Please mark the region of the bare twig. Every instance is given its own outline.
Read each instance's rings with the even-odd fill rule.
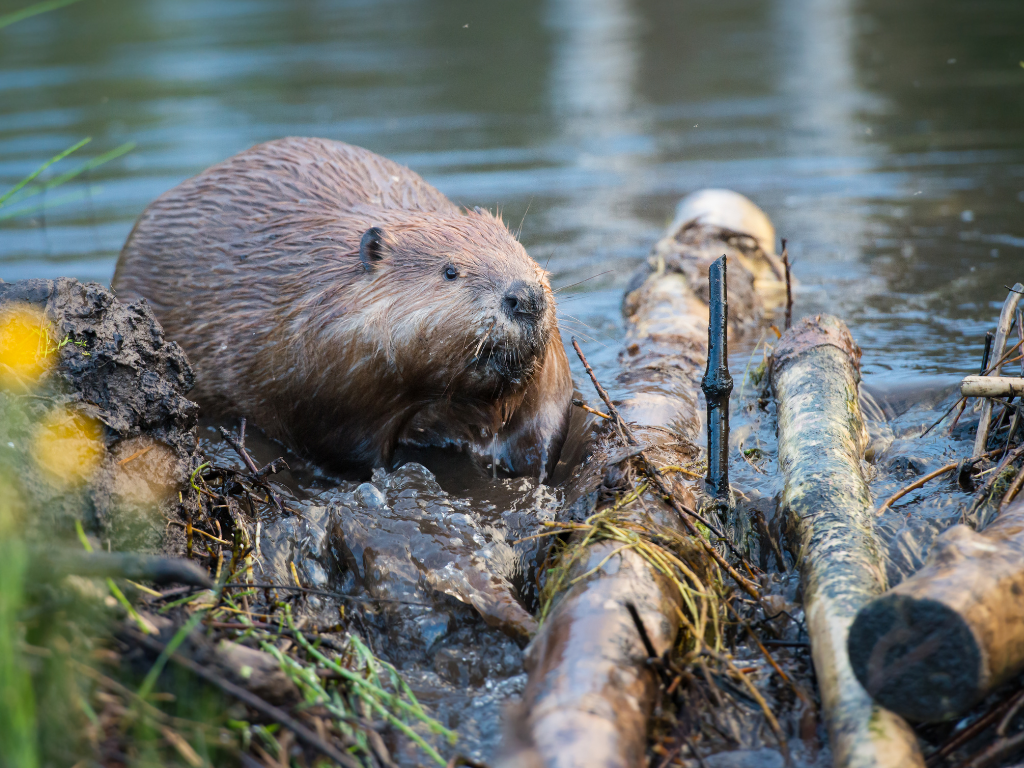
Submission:
[[[791,327],[793,302],[791,284],[791,266],[788,258],[787,239],[783,237],[781,241],[783,250],[782,259],[785,271],[786,297],[785,322],[785,329],[787,330]]]
[[[876,512],[876,516],[880,516],[895,502],[915,490],[924,486],[927,482],[955,469],[959,466],[959,463],[951,463],[920,478],[906,487],[891,496],[880,506]]]
[[[709,316],[707,365],[701,384],[707,407],[707,443],[708,469],[705,484],[721,505],[726,507],[730,506],[731,492],[728,478],[729,460],[729,400],[734,384],[728,368],[728,317],[727,256],[723,255],[709,266]]]
[[[946,465],[935,471],[927,475],[920,478],[890,497],[880,506],[876,512],[876,516],[880,516],[894,503],[914,490],[918,489],[931,480],[940,476],[945,473],[953,470],[960,466],[959,462]],[[964,461],[964,468],[972,467],[977,463],[984,459],[992,457],[1001,452],[1000,448],[985,453],[975,458]]]
[[[968,759],[968,761],[962,764],[966,768],[986,768],[999,762],[1002,758],[1024,746],[1024,730],[1011,737],[998,738],[986,747]]]
[[[607,420],[612,420],[611,416],[589,406],[581,400],[573,398],[572,403],[573,405],[580,408],[585,411]]]
[[[263,488],[272,500],[280,513],[287,514],[283,503],[267,482],[263,478],[261,471],[245,449],[241,441],[237,439],[223,427],[219,427],[219,431],[222,436],[242,459],[250,471],[253,482]],[[244,419],[241,426],[241,435],[244,440]],[[275,462],[271,462],[268,466],[273,466]]]
[[[1001,500],[999,506],[1000,509],[1007,504],[1011,502],[1018,493],[1024,483],[1024,465],[1022,467],[1011,483]]]
[[[966,403],[967,398],[962,397],[954,403],[942,416],[933,423],[920,435],[917,437],[921,438],[925,437],[929,432],[937,426],[950,415],[955,408],[959,405],[967,404]]]
[[[944,759],[965,744],[972,740],[1004,715],[1017,701],[1024,693],[1023,691],[1012,695],[997,704],[975,722],[955,734],[944,743],[936,752],[929,756],[926,762],[929,768],[933,768],[942,763]]]

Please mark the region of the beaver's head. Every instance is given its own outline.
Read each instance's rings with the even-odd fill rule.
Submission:
[[[361,304],[369,310],[363,316],[397,375],[425,395],[450,396],[453,392],[491,399],[521,391],[542,362],[551,341],[559,343],[554,298],[545,272],[529,255],[498,218],[478,208],[464,215],[448,216],[421,213],[405,219],[394,219],[366,229],[358,249],[365,274]]]

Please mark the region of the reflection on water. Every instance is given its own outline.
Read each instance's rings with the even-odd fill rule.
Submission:
[[[618,332],[617,290],[660,231],[676,197],[699,186],[730,186],[755,198],[789,239],[802,285],[797,311],[832,309],[846,316],[864,349],[869,373],[959,372],[971,367],[1002,290],[1024,268],[1024,71],[1018,62],[1024,5],[1014,0],[977,5],[944,0],[888,3],[883,0],[727,0],[680,5],[662,0],[528,0],[513,4],[383,2],[91,0],[0,30],[0,184],[7,186],[86,134],[93,156],[129,140],[139,144],[130,155],[86,174],[82,182],[46,194],[42,207],[0,222],[0,278],[67,275],[105,281],[135,217],[149,201],[184,178],[255,142],[290,134],[313,134],[350,141],[407,163],[459,202],[500,207],[513,226],[524,218],[523,241],[561,285],[613,270],[569,291],[563,306],[568,328],[583,329],[599,367],[611,366]]]

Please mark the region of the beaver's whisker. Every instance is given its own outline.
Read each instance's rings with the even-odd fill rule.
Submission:
[[[519,240],[526,216],[532,204],[533,197],[532,196],[522,218],[521,223],[519,227],[515,236],[516,240]]]
[[[493,318],[491,323],[483,337],[480,340],[479,344],[478,344],[473,356],[475,358],[478,356],[480,351],[496,324],[498,318]]]
[[[442,392],[441,398],[445,396],[448,390],[457,377],[466,371],[472,365],[475,358],[472,358],[464,364],[461,369],[457,369]],[[467,349],[472,342],[470,339],[464,346],[463,352]]]
[[[596,330],[591,326],[587,323],[581,319],[575,316],[565,313],[563,314],[564,317],[581,324],[588,328],[591,328],[592,330]]]
[[[577,329],[568,329],[572,332],[566,335],[575,335],[582,339],[587,343],[592,343],[597,344],[606,349],[610,347],[594,337],[587,337],[587,335]]]
[[[546,274],[548,270],[548,266],[552,257],[557,249],[558,248],[554,248],[549,255],[545,263],[544,270]]]
[[[576,286],[588,281],[612,272],[614,270],[606,270],[606,271],[593,275],[585,279],[572,284],[553,289],[552,293],[556,294],[562,291]]]
[[[591,340],[596,341],[596,335],[600,335],[610,342],[615,344],[619,343],[617,339],[612,338],[609,334],[598,328],[591,326],[584,321],[574,316],[565,313],[562,318],[557,318],[557,323],[561,329],[563,323],[568,324],[571,328],[573,323],[583,326],[594,332],[595,338]],[[577,327],[576,332],[582,334]]]

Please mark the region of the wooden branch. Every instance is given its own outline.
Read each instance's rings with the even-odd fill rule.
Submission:
[[[939,721],[959,716],[998,685],[1024,670],[1024,624],[1021,620],[1021,596],[1024,592],[1024,502],[1017,502],[1004,509],[996,520],[980,534],[965,525],[956,525],[942,534],[935,544],[924,569],[861,609],[849,635],[849,657],[859,680],[880,704],[909,718],[922,721]]]
[[[1024,285],[1017,283],[1012,288],[1002,308],[997,328],[991,356],[997,360],[994,372],[998,374],[1003,360],[1006,343],[1014,317],[1014,313],[1024,291]],[[972,455],[977,456],[985,452],[992,411],[992,403],[986,400],[982,406],[982,410]]]
[[[92,577],[109,577],[153,582],[159,584],[174,583],[190,585],[203,588],[211,588],[213,584],[207,571],[190,561],[182,558],[171,558],[125,552],[88,552],[77,550],[58,550],[46,551],[35,548],[30,571],[33,577],[38,580],[60,578],[70,574]]]
[[[876,516],[881,516],[892,504],[913,491],[924,486],[927,482],[951,471],[957,468],[958,463],[950,463],[920,478],[891,496],[880,506],[876,512]]]
[[[776,347],[771,366],[771,381],[778,408],[779,465],[785,477],[782,506],[798,533],[805,610],[824,715],[836,768],[909,768],[924,765],[915,737],[906,722],[872,703],[854,676],[846,652],[848,630],[859,608],[886,588],[883,555],[873,533],[874,517],[870,495],[860,467],[867,436],[859,409],[859,351],[844,324],[832,316],[802,319],[783,335]]]
[[[961,383],[960,390],[962,397],[1006,397],[1024,394],[1024,378],[996,376],[966,376]]]
[[[786,297],[784,324],[784,330],[788,330],[792,324],[792,314],[793,304],[791,280],[791,266],[788,255],[787,239],[783,238],[781,241],[783,253],[782,254],[782,261],[785,271]]]

